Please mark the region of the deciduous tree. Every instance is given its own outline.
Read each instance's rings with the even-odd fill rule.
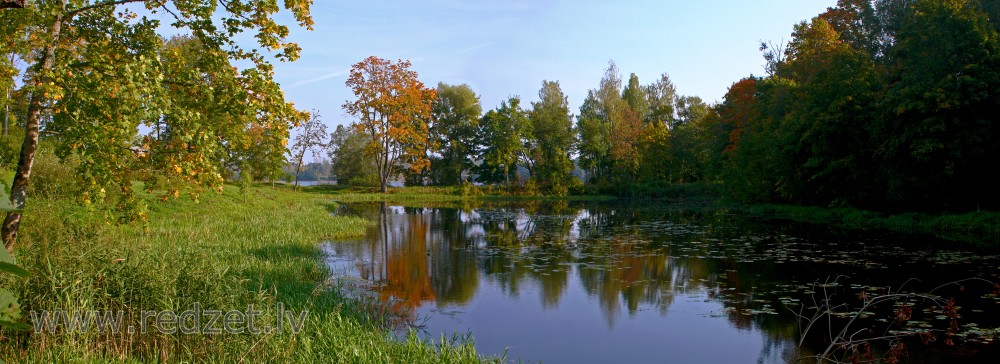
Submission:
[[[725,149],[725,153],[730,154],[735,153],[739,148],[739,144],[744,133],[748,131],[748,126],[759,116],[756,114],[757,92],[757,87],[758,79],[754,77],[749,77],[732,84],[724,97],[724,101],[719,106],[719,113],[722,123],[730,129],[728,140],[729,142]]]
[[[882,108],[886,113],[878,132],[884,142],[879,149],[881,160],[890,171],[888,190],[893,203],[912,209],[955,209],[968,210],[1000,205],[1000,195],[993,182],[992,169],[984,166],[993,165],[1000,151],[996,142],[1000,136],[996,115],[1000,114],[1000,46],[997,33],[988,21],[985,13],[970,0],[917,0],[906,16],[889,54],[894,63],[888,78],[889,86]]]
[[[429,129],[428,121],[431,116],[432,105],[436,97],[436,92],[432,89],[426,88],[418,78],[418,73],[409,69],[411,62],[402,60],[395,62],[372,56],[352,66],[349,78],[346,83],[357,98],[353,101],[347,101],[343,106],[345,111],[357,119],[353,124],[357,130],[371,138],[368,148],[369,155],[374,158],[382,192],[386,192],[389,180],[400,168],[399,163],[404,160],[409,162],[409,170],[414,173],[418,173],[430,167],[427,152]]]
[[[873,59],[881,54],[881,36],[883,31],[877,17],[875,8],[870,0],[838,0],[836,6],[828,8],[826,12],[818,16],[828,22],[833,29],[840,35],[840,40],[855,49],[864,53]]]
[[[573,183],[576,178],[572,176],[573,164],[569,154],[573,152],[575,141],[575,132],[569,110],[568,99],[563,93],[557,81],[543,81],[542,87],[539,91],[539,101],[532,103],[532,109],[528,115],[532,126],[528,154],[533,161],[534,170],[532,178],[536,179],[543,192],[560,195],[568,193],[568,189]]]
[[[314,109],[310,118],[298,126],[298,133],[295,138],[293,145],[289,148],[289,152],[293,158],[294,166],[295,180],[294,185],[296,190],[298,186],[299,175],[302,167],[305,154],[311,151],[314,156],[318,156],[320,152],[326,145],[325,141],[327,137],[326,125],[322,121],[318,111]]]
[[[439,83],[432,113],[431,135],[437,157],[431,164],[432,175],[435,182],[442,184],[460,184],[463,180],[462,174],[471,169],[473,152],[478,125],[482,112],[479,97],[468,85],[451,85]]]
[[[709,107],[699,96],[684,96],[677,98],[677,114],[677,118],[676,125],[682,125],[688,123],[693,122],[702,118],[709,112]]]
[[[649,111],[645,118],[646,124],[661,124],[672,127],[675,119],[675,110],[677,93],[675,87],[668,74],[664,73],[659,79],[646,87],[647,104],[649,105]]]
[[[366,135],[359,133],[353,127],[338,125],[335,131],[331,134],[328,151],[332,164],[332,171],[336,178],[338,184],[357,186],[378,186],[378,177],[375,172],[373,160],[365,155],[365,150],[371,140]]]
[[[598,88],[590,91],[581,109],[578,125],[580,132],[580,153],[581,165],[588,170],[595,182],[611,182],[613,178],[627,177],[631,178],[637,163],[638,154],[635,148],[642,122],[640,117],[629,105],[622,96],[623,92],[621,75],[615,63],[611,60]]]
[[[483,117],[480,123],[478,142],[478,159],[482,162],[476,169],[478,176],[477,180],[484,183],[503,183],[509,189],[511,185],[511,176],[515,178],[519,163],[526,154],[525,139],[531,132],[531,125],[526,111],[522,109],[519,97],[513,96],[502,102],[497,109],[488,111]]]
[[[24,91],[31,95],[25,119],[25,137],[12,187],[11,202],[19,208],[25,207],[28,185],[40,135],[40,121],[45,114],[51,115],[61,154],[75,153],[81,157],[79,173],[87,190],[84,195],[109,186],[121,193],[123,207],[134,212],[137,204],[132,191],[132,181],[153,175],[154,169],[186,184],[193,197],[204,188],[221,186],[222,180],[217,161],[210,158],[223,142],[220,136],[200,127],[216,122],[194,108],[173,109],[168,97],[170,84],[191,86],[188,92],[212,94],[212,86],[168,78],[170,60],[159,56],[162,40],[157,33],[161,21],[142,17],[122,6],[126,4],[141,4],[149,11],[173,18],[171,25],[198,38],[210,59],[198,70],[203,76],[234,71],[231,62],[239,61],[248,66],[234,76],[256,100],[232,105],[234,114],[251,115],[258,119],[274,120],[287,129],[298,114],[285,99],[272,79],[273,69],[264,53],[237,45],[236,34],[251,32],[256,36],[259,45],[281,60],[295,60],[298,56],[299,46],[285,40],[289,28],[274,21],[272,16],[281,9],[276,2],[225,1],[221,8],[216,1],[200,0],[179,2],[146,0],[58,1],[30,2],[24,9],[0,11],[6,39],[12,39],[12,50],[31,65],[24,77]],[[159,120],[176,127],[171,130],[188,129],[171,144],[147,145],[139,135],[138,125],[151,125]],[[301,26],[310,28],[310,0],[284,0],[283,6]],[[3,226],[2,237],[8,250],[15,240],[21,218],[21,213],[8,213]],[[184,151],[174,159],[162,156],[178,150]],[[176,196],[180,190],[173,188],[172,195]]]
[[[644,121],[647,119],[650,112],[650,101],[647,92],[648,88],[641,85],[637,76],[633,72],[629,78],[628,82],[622,92],[622,98],[628,106],[630,108]]]

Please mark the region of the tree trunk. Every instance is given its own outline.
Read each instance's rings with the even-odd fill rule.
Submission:
[[[17,168],[12,187],[10,200],[16,209],[21,210],[25,208],[26,193],[36,152],[38,148],[39,136],[39,123],[42,107],[42,95],[36,92],[31,97],[28,108],[28,115],[25,124],[25,135]],[[52,36],[51,43],[45,48],[38,71],[40,81],[44,83],[48,77],[47,73],[52,69],[55,57],[55,48],[59,41],[63,19],[62,15],[57,15],[49,31]],[[21,212],[9,212],[4,220],[0,234],[7,250],[11,251],[16,240],[21,219]]]
[[[505,184],[506,188],[508,193],[509,193],[511,189],[509,175],[509,170],[507,165],[504,166]]]
[[[10,93],[10,88],[8,88],[6,95],[7,99],[5,103],[5,109],[3,125],[3,134],[4,136],[8,135],[9,126],[9,111],[10,113],[9,107],[11,94]]]
[[[294,186],[293,190],[297,191],[298,187],[299,176],[302,163],[302,156],[300,156],[298,160],[298,162],[295,169],[295,175]]]
[[[378,167],[379,178],[380,182],[380,193],[387,193],[387,189],[389,174],[390,169],[388,168],[389,162],[388,163],[389,157],[386,155],[383,160]]]

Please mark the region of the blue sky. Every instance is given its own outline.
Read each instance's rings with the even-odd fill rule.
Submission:
[[[484,111],[495,107],[509,95],[518,95],[528,102],[536,100],[542,80],[559,80],[575,113],[589,89],[596,88],[609,60],[614,60],[625,77],[634,72],[645,85],[666,73],[670,75],[681,94],[699,96],[709,102],[720,100],[732,83],[751,74],[761,74],[763,61],[758,48],[759,40],[787,41],[795,23],[809,19],[835,4],[836,0],[615,1],[515,0],[351,0],[318,0],[313,4],[314,31],[293,27],[290,39],[304,48],[300,61],[276,64],[276,80],[282,84],[288,98],[300,108],[319,110],[330,127],[351,122],[340,108],[352,95],[344,84],[349,66],[371,55],[392,59],[409,59],[425,84],[432,87],[439,82],[454,84],[468,83],[481,97]]]

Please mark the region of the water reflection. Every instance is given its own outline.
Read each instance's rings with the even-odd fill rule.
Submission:
[[[878,244],[880,238],[822,229],[765,224],[725,213],[698,213],[653,206],[577,205],[561,202],[452,208],[414,208],[373,204],[350,206],[351,211],[378,222],[364,240],[329,244],[333,269],[373,282],[373,290],[399,313],[424,318],[426,333],[433,338],[443,333],[472,331],[481,352],[500,353],[507,347],[514,358],[551,361],[662,361],[667,356],[682,362],[783,362],[811,354],[809,347],[823,348],[822,337],[804,350],[797,347],[798,322],[782,304],[788,295],[801,295],[804,284],[836,274],[864,275],[866,284],[895,284],[908,278],[904,264],[943,264],[932,259],[940,255],[963,267],[937,279],[983,273],[983,267],[995,266],[997,258],[969,252],[938,254],[932,247],[907,254]]]

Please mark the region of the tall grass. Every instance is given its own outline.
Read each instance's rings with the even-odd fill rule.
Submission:
[[[243,190],[228,185],[223,194],[203,197],[199,204],[185,199],[150,203],[149,224],[118,225],[100,213],[78,205],[71,196],[46,196],[32,200],[26,211],[16,255],[19,263],[33,273],[28,279],[3,278],[0,282],[20,295],[23,312],[111,310],[126,311],[126,324],[141,325],[139,315],[141,311],[190,310],[196,302],[204,309],[245,311],[250,305],[261,311],[260,322],[275,322],[275,307],[279,302],[295,313],[309,311],[302,333],[239,334],[195,335],[155,333],[47,332],[43,333],[0,331],[0,359],[10,362],[126,363],[137,362],[170,362],[245,363],[270,362],[301,363],[326,362],[480,362],[471,343],[448,341],[429,343],[412,336],[400,341],[378,326],[386,319],[361,299],[345,295],[324,263],[318,243],[326,240],[362,234],[370,222],[357,217],[333,216],[334,203],[326,196],[259,187]]]

